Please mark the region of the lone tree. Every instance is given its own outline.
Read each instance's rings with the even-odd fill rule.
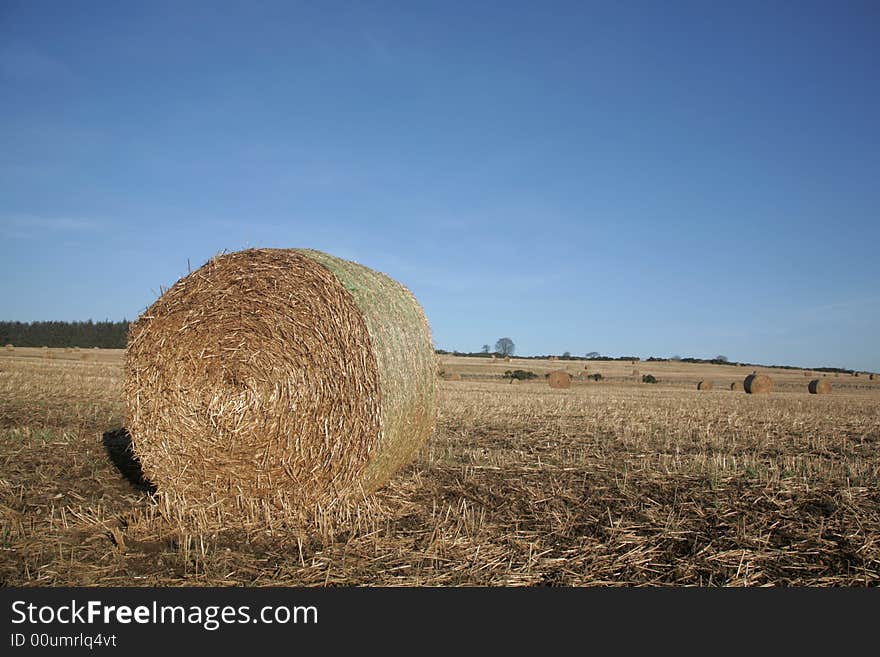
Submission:
[[[717,355],[715,359],[716,361],[723,362],[725,363],[729,361],[728,357],[724,355]]]
[[[594,359],[599,357],[600,356],[599,352],[593,351],[586,353],[586,358],[589,359]]]
[[[482,347],[482,353],[489,353],[490,349],[490,345],[486,344],[485,343]]]
[[[495,351],[499,353],[503,356],[512,356],[515,350],[515,345],[513,341],[508,337],[503,337],[498,340],[495,345]]]
[[[562,354],[562,358],[566,360],[570,359],[571,357],[571,352],[567,351],[566,351]]]

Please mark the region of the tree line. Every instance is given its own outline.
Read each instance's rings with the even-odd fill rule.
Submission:
[[[0,345],[10,344],[22,347],[37,347],[126,348],[129,322],[125,320],[115,322],[109,321],[94,322],[90,319],[86,321],[67,322],[63,321],[29,322],[7,321],[0,321]]]

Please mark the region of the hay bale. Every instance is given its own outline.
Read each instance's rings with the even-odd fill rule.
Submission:
[[[713,390],[714,386],[713,382],[709,380],[703,380],[697,383],[697,390]]]
[[[549,359],[551,361],[558,361],[558,357],[556,356],[550,356]]]
[[[869,373],[869,380],[875,380],[875,374],[871,373],[870,375]]]
[[[637,378],[640,376],[640,373],[638,369],[633,369],[631,373],[631,376]]]
[[[456,381],[461,381],[462,377],[460,373],[447,373],[443,376],[445,380]]]
[[[508,356],[507,355],[504,359],[504,362],[510,362],[511,360],[512,359]]]
[[[165,508],[189,517],[213,507],[229,516],[322,508],[378,488],[409,460],[430,435],[435,422],[435,356],[429,328],[422,309],[408,289],[385,275],[317,251],[296,249],[251,249],[217,256],[172,286],[130,328],[125,364],[126,425],[147,479],[155,484]]]
[[[753,373],[747,376],[743,382],[743,386],[746,392],[750,394],[763,394],[772,392],[773,384],[772,379],[766,375]]]
[[[830,394],[832,391],[832,386],[830,382],[825,379],[814,379],[809,382],[808,387],[809,394]]]
[[[567,372],[559,370],[550,373],[548,376],[548,383],[551,388],[562,389],[570,388],[572,376]]]
[[[14,345],[12,344],[6,344],[5,347],[4,347],[7,352],[11,352],[14,351]]]
[[[803,374],[804,377],[807,377],[811,375],[811,373],[806,371],[804,371]]]
[[[729,389],[732,391],[739,391],[743,390],[743,386],[742,382],[736,381],[735,381],[730,384]]]
[[[517,385],[521,383],[520,379],[516,378],[511,378],[509,382],[512,385]]]

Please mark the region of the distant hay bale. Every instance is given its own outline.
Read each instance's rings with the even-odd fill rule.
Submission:
[[[807,377],[811,375],[811,373],[807,371],[804,371],[803,374],[804,377]]]
[[[869,373],[869,380],[875,380],[875,374],[871,373],[870,375]],[[7,347],[9,346],[8,344]]]
[[[570,388],[572,378],[570,374],[564,371],[557,370],[549,374],[548,379],[549,386],[552,388],[561,389]]]
[[[773,384],[772,379],[766,375],[753,373],[747,376],[743,382],[743,386],[746,392],[750,394],[763,394],[772,392]]]
[[[589,365],[587,365],[585,364],[583,368],[585,371],[589,370]]]
[[[512,359],[508,356],[507,355],[504,359],[504,362],[510,362],[511,360]]]
[[[832,391],[832,384],[826,379],[814,379],[808,383],[808,390],[810,394],[830,394]]]
[[[512,385],[519,385],[520,383],[520,379],[516,378],[511,378],[509,382]]]
[[[155,484],[164,508],[182,517],[221,513],[227,517],[263,518],[277,510],[302,512],[330,506],[378,488],[415,454],[431,433],[435,423],[435,357],[429,327],[419,303],[404,286],[377,271],[316,251],[300,249],[251,249],[217,256],[167,290],[130,328],[125,364],[126,425],[146,479]]]
[[[447,373],[443,376],[445,380],[455,381],[459,381],[463,380],[461,374],[456,372],[457,373]]]
[[[80,360],[85,361],[87,361],[91,359],[92,355],[88,352],[82,352],[80,355]]]
[[[13,344],[6,344],[4,348],[7,352],[13,352],[15,348]]]
[[[709,380],[703,380],[697,383],[697,390],[713,390],[714,386],[713,382]]]
[[[729,389],[732,391],[739,391],[743,390],[743,386],[742,382],[736,381],[735,381],[730,384]]]
[[[550,356],[549,359],[551,361],[557,361],[559,360],[557,356]]]

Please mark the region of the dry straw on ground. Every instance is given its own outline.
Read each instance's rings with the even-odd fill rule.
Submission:
[[[773,384],[772,380],[769,376],[761,374],[750,374],[743,380],[743,386],[746,392],[750,394],[755,394],[768,393],[772,392]]]
[[[729,389],[733,391],[739,391],[743,390],[743,386],[742,382],[736,381],[735,381],[730,384]]]
[[[420,305],[406,288],[385,275],[317,251],[294,249],[252,249],[218,256],[171,287],[131,327],[125,365],[126,422],[147,478],[156,485],[165,511],[183,517],[211,515],[229,517],[324,509],[379,487],[417,451],[431,433],[435,422],[435,358],[429,328]]]
[[[550,387],[560,389],[570,388],[572,376],[564,371],[558,371],[560,370],[549,373],[548,382]]]
[[[714,386],[713,382],[709,380],[703,380],[697,383],[697,390],[712,390]]]
[[[814,379],[808,383],[808,390],[810,394],[830,394],[832,391],[832,386],[830,382],[825,379]]]
[[[461,381],[462,377],[460,373],[448,373],[443,375],[445,380],[456,381]]]
[[[630,376],[638,378],[640,375],[640,373],[638,369],[633,369]]]

